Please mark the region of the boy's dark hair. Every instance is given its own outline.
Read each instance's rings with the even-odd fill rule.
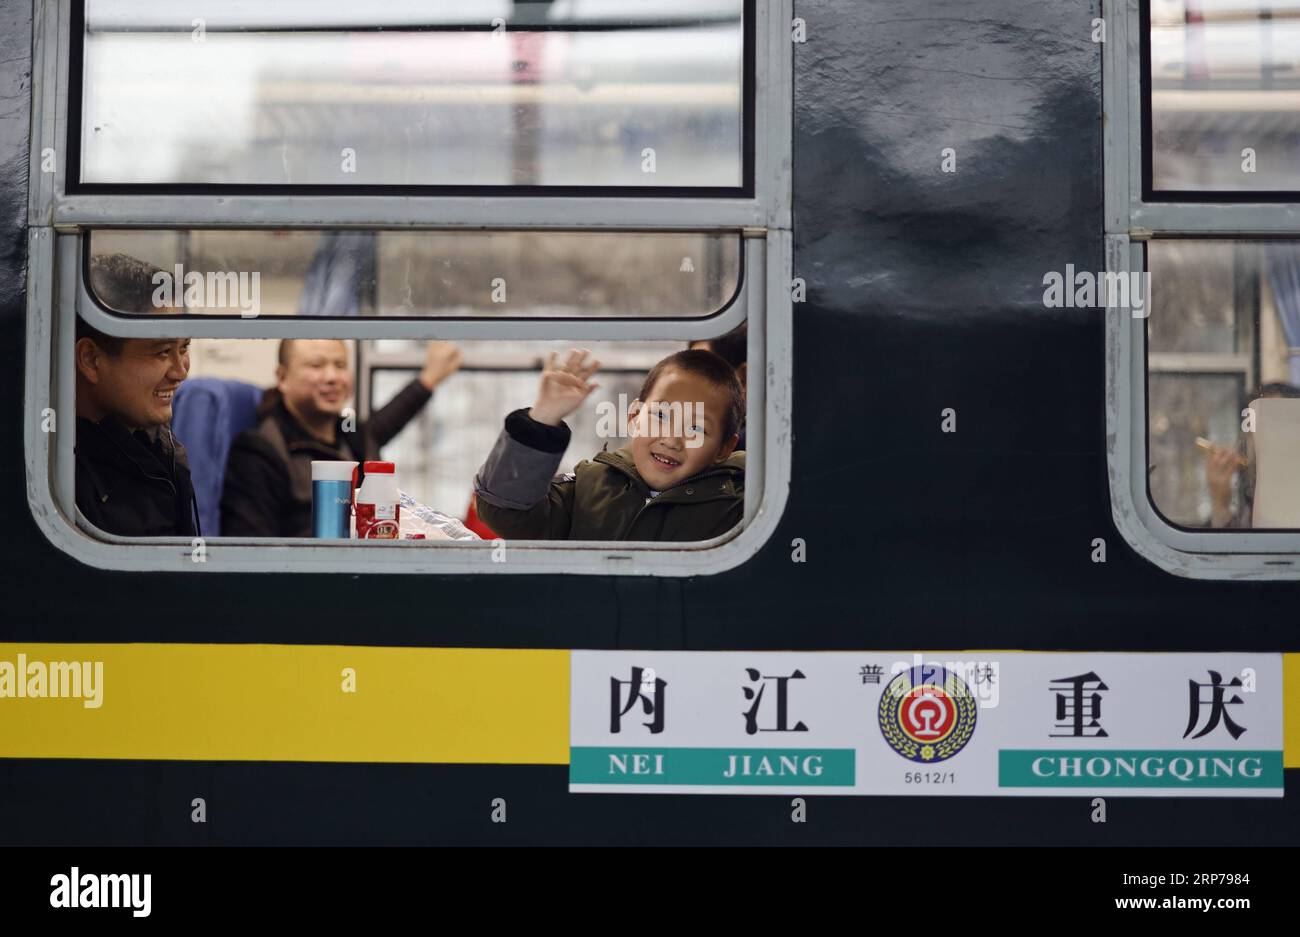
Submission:
[[[723,438],[728,439],[739,432],[745,416],[745,392],[732,365],[716,353],[701,349],[692,349],[678,352],[658,362],[648,373],[637,397],[645,404],[665,370],[676,369],[698,376],[724,391],[729,399],[723,419]]]
[[[710,350],[724,359],[735,369],[746,363],[748,342],[747,331],[747,323],[743,323],[725,335],[710,340]]]
[[[90,260],[89,275],[91,290],[102,303],[113,311],[131,313],[155,313],[160,311],[152,299],[157,286],[154,282],[155,275],[163,272],[159,268],[122,253],[93,255]]]

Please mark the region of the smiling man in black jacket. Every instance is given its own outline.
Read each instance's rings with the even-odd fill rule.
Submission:
[[[193,536],[199,533],[196,504],[184,449],[170,432],[173,394],[189,374],[189,339],[128,339],[104,335],[78,318],[75,344],[76,390],[75,498],[77,506],[88,521],[106,532],[123,536]],[[115,309],[140,312],[166,312],[152,307],[151,267],[123,254],[95,258],[91,269],[98,293]]]

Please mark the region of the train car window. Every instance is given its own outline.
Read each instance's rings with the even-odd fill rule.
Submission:
[[[159,0],[87,0],[77,39],[82,78],[78,183],[87,186],[289,186],[546,187],[740,190],[746,182],[745,105],[747,74],[745,0],[522,2],[471,0],[358,4],[350,0],[264,5],[211,1],[177,5]]]
[[[177,308],[191,314],[245,317],[318,316],[342,317],[697,318],[715,315],[734,301],[741,281],[741,235],[676,232],[487,231],[129,230],[98,230],[89,235],[89,288],[100,305],[123,316],[158,315]],[[107,258],[126,255],[152,265],[158,282],[147,304],[134,303],[113,292]]]
[[[112,566],[141,554],[130,548],[182,538],[181,553],[204,565],[218,555],[240,570],[273,556],[282,568],[467,569],[510,544],[519,571],[600,571],[643,552],[658,561],[613,568],[620,572],[699,569],[698,551],[716,552],[742,537],[763,503],[769,465],[786,470],[784,447],[767,436],[768,398],[746,362],[768,358],[765,315],[771,297],[764,238],[667,232],[588,233],[570,245],[562,232],[464,232],[464,244],[441,232],[346,232],[394,244],[375,251],[381,267],[358,276],[346,251],[319,265],[330,231],[96,230],[59,239],[59,271],[82,285],[61,295],[55,327],[55,406],[75,416],[76,433],[44,447],[60,508],[72,515],[83,538],[112,549]],[[513,317],[508,301],[496,319],[455,303],[456,277],[441,286],[450,292],[418,307],[446,317],[427,339],[405,318],[378,333],[387,296],[406,294],[404,310],[415,309],[410,282],[385,283],[402,260],[398,247],[420,250],[423,237],[443,238],[451,270],[524,269],[557,295],[519,291],[527,314]],[[353,464],[347,522],[321,527],[318,464]],[[385,543],[363,546],[367,481],[388,471],[393,468]],[[129,450],[136,465],[163,466],[155,492],[135,491],[109,456]],[[226,279],[224,303],[208,295],[213,265],[253,267]],[[628,313],[629,286],[659,296]],[[520,247],[552,240],[544,263]],[[466,330],[455,344],[436,334],[457,322]],[[567,311],[566,302],[586,302],[585,315],[546,319]],[[640,279],[642,257],[659,258],[652,276]],[[593,475],[610,490],[591,500]],[[716,261],[731,254],[730,283]],[[700,297],[726,306],[712,317]],[[614,257],[631,266],[621,281]],[[329,305],[336,292],[355,304]],[[438,265],[426,253],[417,265]]]
[[[1300,5],[1293,0],[1151,0],[1149,36],[1150,179],[1153,192],[1300,192]]]
[[[776,529],[789,487],[793,301],[803,290],[791,271],[791,0],[398,0],[382,5],[204,0],[181,9],[162,0],[37,0],[39,93],[33,104],[26,464],[33,517],[54,544],[103,569],[257,572],[540,573],[695,576],[729,569],[751,558]],[[318,481],[371,487],[348,510],[347,531],[315,517]],[[132,464],[147,484],[121,487]]]
[[[1120,533],[1143,556],[1170,572],[1191,578],[1300,579],[1300,166],[1300,5],[1249,0],[1105,0],[1104,12],[1103,87],[1105,110],[1105,270],[1094,294],[1085,289],[1076,297],[1105,311],[1107,446],[1113,518]]]

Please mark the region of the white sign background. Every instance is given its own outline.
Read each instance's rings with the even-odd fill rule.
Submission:
[[[571,782],[571,792],[664,793],[939,795],[1281,797],[1279,787],[1207,787],[1188,784],[1169,786],[999,787],[1000,750],[1150,751],[1193,756],[1202,752],[1282,752],[1283,671],[1281,654],[957,652],[702,652],[574,651],[571,664],[571,746],[644,751],[677,748],[852,749],[856,754],[853,786],[781,784],[741,786]],[[979,706],[974,734],[963,749],[944,761],[914,762],[894,751],[882,736],[877,711],[882,693],[895,672],[920,664],[996,665],[996,697]],[[1109,689],[1102,692],[1100,725],[1109,735],[1104,738],[1052,737],[1067,731],[1056,724],[1054,681],[1094,671]],[[804,722],[809,731],[746,733],[744,714],[752,702],[743,696],[743,687],[757,687],[745,674],[750,667],[767,676],[788,676],[798,669],[806,678],[789,680],[788,725]],[[633,667],[650,668],[666,683],[663,732],[651,734],[639,704],[623,716],[620,733],[610,733],[610,678],[629,681]],[[1201,689],[1204,700],[1196,726],[1188,733],[1190,706],[1189,679],[1207,685],[1213,669],[1225,684],[1253,671],[1254,691],[1229,687],[1224,698],[1243,701],[1223,707],[1228,717],[1247,730],[1234,741],[1223,721],[1203,738],[1195,738],[1210,717],[1210,690]],[[758,720],[765,727],[775,723],[776,683],[768,680]],[[865,664],[883,667],[879,684],[863,682],[860,670]]]

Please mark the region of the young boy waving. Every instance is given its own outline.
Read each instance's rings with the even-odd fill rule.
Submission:
[[[745,453],[734,453],[745,411],[744,390],[731,365],[708,350],[680,351],[652,367],[628,413],[630,444],[614,452],[602,452],[579,464],[572,475],[554,477],[572,434],[562,420],[576,410],[598,386],[590,381],[600,366],[585,350],[572,350],[562,363],[552,352],[542,376],[534,406],[507,415],[504,429],[475,480],[477,510],[484,521],[503,536],[524,539],[657,541],[699,541],[719,536],[739,524],[743,517]]]

